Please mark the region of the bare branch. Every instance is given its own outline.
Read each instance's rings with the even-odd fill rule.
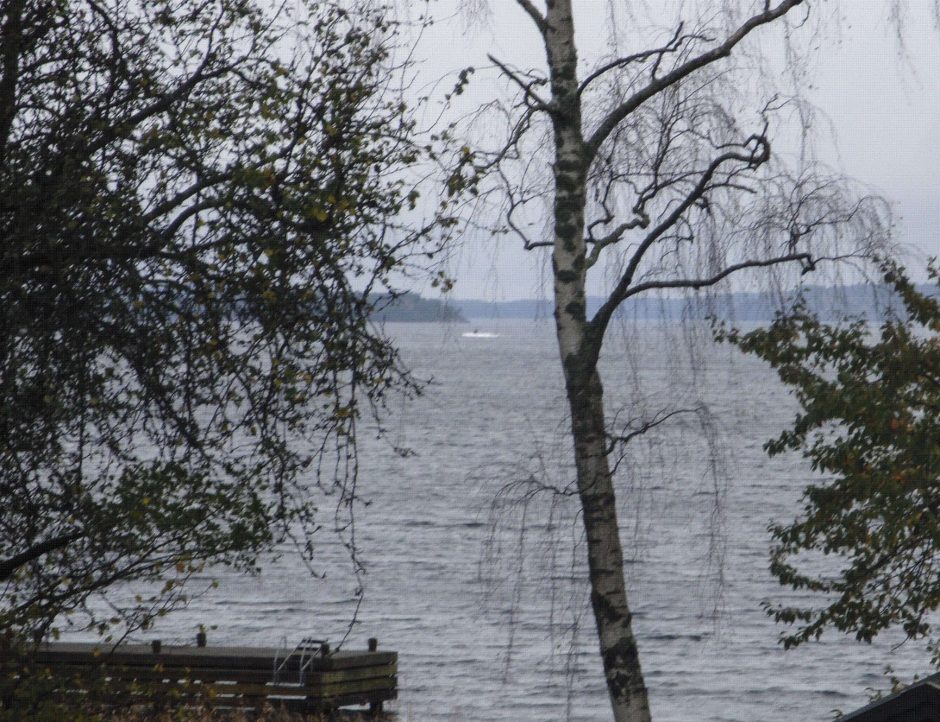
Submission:
[[[144,223],[152,223],[177,208],[188,199],[217,184],[231,179],[232,174],[228,172],[203,176],[188,186],[156,206],[143,217]]]
[[[650,420],[641,422],[639,425],[622,434],[608,434],[608,439],[611,443],[607,451],[608,454],[612,453],[616,444],[626,445],[635,438],[638,437],[659,426],[676,416],[691,413],[700,413],[702,409],[701,405],[696,407],[675,409],[668,412],[664,409],[657,412]],[[629,429],[635,420],[631,420],[627,425]]]
[[[807,273],[815,269],[816,261],[810,253],[804,252],[784,255],[771,258],[750,260],[729,266],[711,277],[696,279],[685,279],[654,281],[638,284],[630,289],[624,296],[625,299],[646,291],[685,288],[698,289],[715,285],[726,277],[739,271],[751,268],[767,267],[792,262],[800,262],[803,266],[803,272]]]
[[[546,247],[548,248],[554,246],[554,241],[527,241],[524,246],[524,250],[531,250],[542,247]]]
[[[775,9],[765,5],[765,11],[752,17],[744,23],[721,44],[706,52],[684,63],[669,73],[653,81],[630,97],[609,113],[587,141],[586,146],[592,157],[598,150],[616,126],[645,102],[672,85],[682,80],[696,71],[730,55],[735,46],[755,30],[781,17],[798,5],[802,4],[803,0],[783,0]]]
[[[658,56],[657,64],[665,54],[676,52],[684,45],[694,40],[707,40],[704,36],[694,34],[683,36],[681,34],[685,24],[680,22],[675,32],[670,40],[666,45],[613,60],[596,69],[585,78],[578,87],[578,94],[581,95],[590,84],[611,70],[624,67],[635,62],[642,62],[654,56]]]
[[[768,160],[770,152],[769,144],[763,135],[753,135],[741,147],[746,147],[753,142],[754,148],[746,155],[740,152],[730,151],[715,158],[701,175],[693,188],[681,202],[646,236],[632,256],[617,286],[595,316],[591,323],[598,331],[603,331],[617,306],[631,294],[628,290],[647,251],[670,229],[676,225],[691,206],[702,199],[712,186],[713,177],[723,164],[733,161],[744,163],[749,168],[755,168]]]
[[[174,237],[180,228],[190,219],[202,212],[216,207],[220,205],[219,199],[213,198],[199,201],[181,210],[160,232],[162,242],[167,242]],[[144,249],[145,251],[154,252],[163,244],[159,243]]]
[[[499,67],[501,71],[521,88],[525,94],[526,98],[532,101],[535,108],[551,113],[554,107],[548,102],[541,98],[532,88],[536,85],[544,84],[544,79],[534,79],[527,83],[522,80],[515,71],[511,69],[492,55],[488,54],[488,58]]]
[[[530,199],[523,196],[517,199],[513,195],[513,190],[507,190],[509,195],[508,199],[509,205],[505,215],[507,224],[512,231],[522,240],[524,250],[531,250],[541,247],[553,247],[554,241],[532,241],[526,233],[518,225],[513,217],[516,210],[524,206]],[[511,189],[512,185],[501,167],[498,172],[507,189]]]
[[[586,266],[589,268],[595,265],[603,249],[620,241],[625,232],[634,228],[646,228],[649,224],[650,220],[648,215],[641,210],[639,215],[630,221],[622,223],[606,236],[595,240],[589,240],[593,245],[591,251],[586,260]]]
[[[0,562],[0,582],[8,580],[22,566],[51,552],[65,547],[78,539],[81,535],[77,531],[52,537],[42,542],[32,545],[23,551]]]

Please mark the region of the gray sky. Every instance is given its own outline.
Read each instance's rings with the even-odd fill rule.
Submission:
[[[839,17],[833,17],[835,4],[825,3],[822,12],[828,12],[821,35],[806,40],[819,50],[806,95],[818,108],[819,156],[889,200],[897,213],[897,239],[908,248],[907,264],[915,277],[922,277],[927,256],[940,255],[940,98],[940,32],[934,18],[934,0],[901,0],[904,13],[901,44],[884,0],[848,0],[841,3]],[[424,78],[434,78],[466,66],[486,67],[486,52],[520,67],[545,65],[538,37],[528,18],[512,0],[489,0],[487,12],[468,22],[467,5],[481,5],[481,0],[440,0],[433,5],[439,22],[425,34],[417,50]],[[497,242],[471,237],[456,254],[450,268],[457,280],[453,295],[458,298],[505,299],[536,296],[547,281],[543,258],[522,251],[510,237]],[[610,10],[607,0],[575,0],[580,54],[586,61],[609,46]],[[464,109],[506,92],[506,84],[490,73],[477,72],[464,99]],[[616,26],[622,40],[632,20],[627,10],[638,3],[614,0]],[[761,47],[776,48],[773,31],[760,35]],[[680,3],[645,3],[653,8],[678,10]]]

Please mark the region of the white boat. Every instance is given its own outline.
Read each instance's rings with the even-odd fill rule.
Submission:
[[[487,332],[474,329],[474,330],[470,332],[466,332],[462,333],[462,337],[467,338],[482,338],[487,339],[500,337],[498,333]]]

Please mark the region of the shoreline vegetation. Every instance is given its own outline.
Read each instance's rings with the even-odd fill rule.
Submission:
[[[374,321],[381,323],[388,322],[433,322],[466,323],[466,319],[459,308],[449,299],[439,299],[425,298],[414,292],[405,292],[395,297],[376,295],[371,296],[369,300],[376,306],[369,317]]]
[[[268,709],[255,713],[235,711],[204,709],[190,709],[182,708],[158,713],[148,709],[137,711],[115,712],[101,717],[101,722],[368,722],[379,722],[392,719],[389,715],[383,713],[374,715],[367,712],[344,710],[338,710],[330,714],[320,715],[274,709]]]
[[[53,710],[39,711],[37,717],[30,711],[25,711],[23,717],[9,717],[10,711],[0,712],[0,720],[14,722],[29,720],[55,722],[248,722],[387,722],[400,717],[396,714],[383,713],[373,714],[367,711],[340,709],[328,714],[293,712],[269,707],[259,711],[230,710],[195,707],[181,707],[158,710],[148,707],[105,711],[79,708],[67,709],[57,707]],[[409,718],[404,718],[401,722],[409,722]]]

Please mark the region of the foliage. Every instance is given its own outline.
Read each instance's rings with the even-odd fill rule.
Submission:
[[[876,332],[863,319],[829,327],[800,305],[791,314],[779,315],[770,327],[747,333],[719,330],[719,337],[770,363],[784,383],[791,387],[801,407],[792,427],[764,446],[771,456],[799,450],[820,478],[804,490],[802,515],[790,524],[771,526],[774,541],[771,570],[781,584],[818,594],[824,605],[768,607],[769,613],[778,621],[799,626],[781,639],[787,648],[819,636],[830,626],[868,642],[887,627],[900,626],[910,638],[930,633],[929,614],[940,605],[940,483],[940,334],[940,303],[918,292],[900,268],[884,263],[884,278],[903,300],[904,312],[888,318]],[[937,270],[931,267],[931,278],[939,280]]]
[[[415,389],[388,339],[368,323],[370,293],[390,289],[396,274],[409,272],[414,254],[433,255],[447,222],[440,214],[412,227],[397,219],[414,210],[419,193],[414,181],[428,152],[414,143],[411,113],[395,94],[395,26],[379,4],[290,3],[277,10],[254,0],[45,0],[0,2],[0,436],[0,543],[7,556],[0,563],[0,626],[46,627],[57,614],[82,609],[102,631],[112,622],[138,623],[181,598],[180,584],[208,561],[253,569],[259,552],[290,536],[311,556],[316,522],[315,487],[338,492],[342,509],[351,504],[355,424],[362,408],[379,406],[390,389]],[[156,592],[123,604],[107,592],[116,581],[160,579]],[[86,604],[91,594],[103,593],[114,607],[103,619]]]

